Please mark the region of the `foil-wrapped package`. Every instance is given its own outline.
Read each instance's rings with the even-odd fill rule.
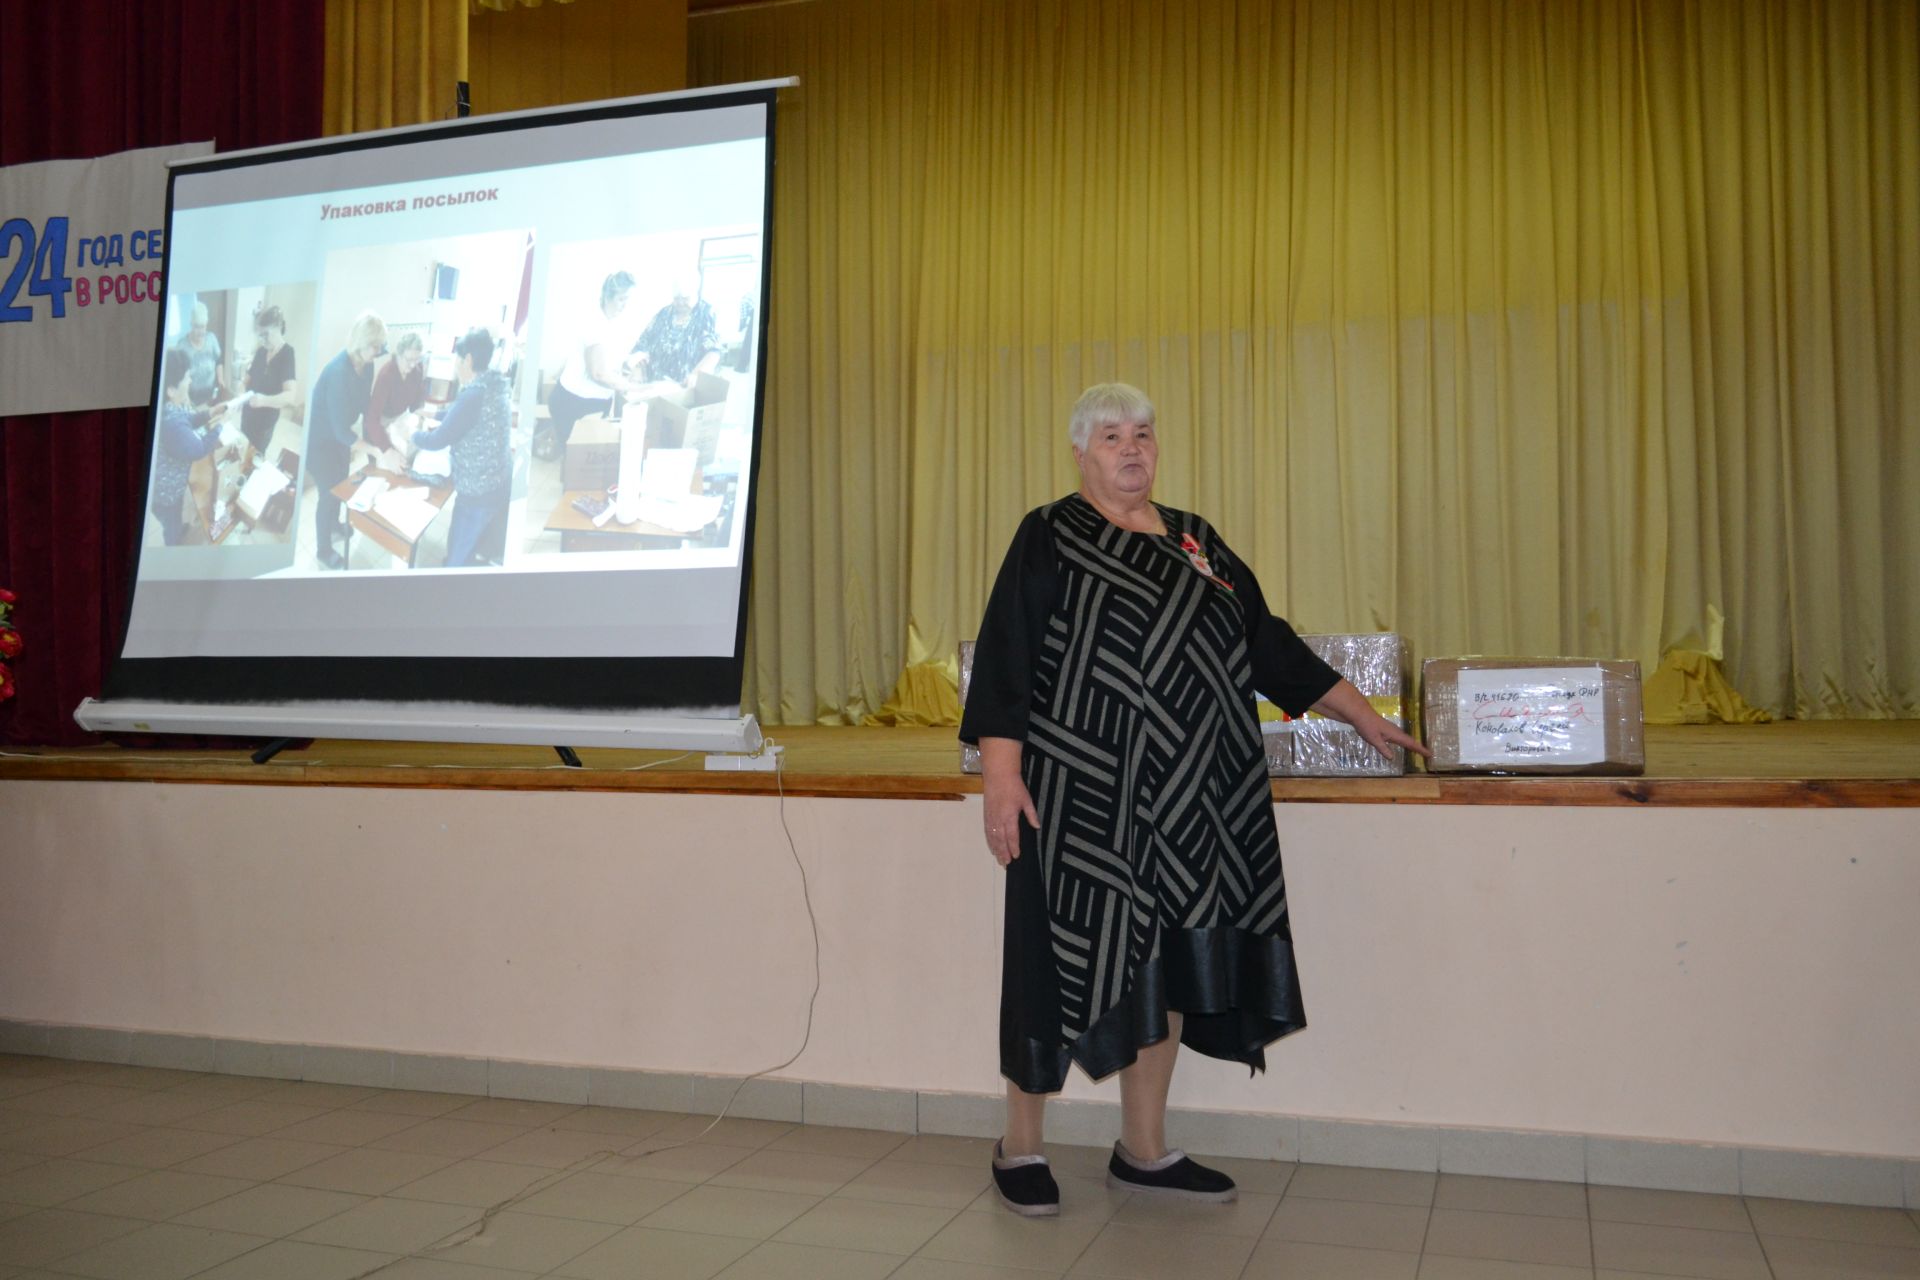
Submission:
[[[1368,745],[1351,725],[1310,712],[1300,718],[1289,717],[1275,705],[1261,698],[1258,705],[1270,776],[1357,777],[1400,776],[1406,772],[1405,750],[1394,746],[1388,759]],[[1306,634],[1300,639],[1352,684],[1382,716],[1405,728],[1408,722],[1407,695],[1410,667],[1407,643],[1397,632]]]
[[[970,685],[972,664],[975,642],[967,640],[959,643],[959,692],[960,704],[964,710]],[[963,773],[979,774],[982,770],[980,749],[977,745],[963,742],[961,746],[961,766]]]

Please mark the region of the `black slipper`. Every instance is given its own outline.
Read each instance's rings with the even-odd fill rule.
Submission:
[[[1116,1142],[1108,1171],[1108,1184],[1112,1187],[1157,1195],[1217,1203],[1232,1202],[1238,1197],[1236,1183],[1224,1173],[1202,1166],[1177,1149],[1171,1149],[1159,1160],[1148,1162],[1139,1161],[1120,1143]]]
[[[1002,1156],[1000,1143],[996,1142],[992,1164],[992,1174],[997,1194],[1004,1205],[1017,1214],[1028,1217],[1053,1216],[1060,1212],[1060,1198],[1058,1185],[1051,1172],[1047,1158],[1042,1155],[1008,1157]]]

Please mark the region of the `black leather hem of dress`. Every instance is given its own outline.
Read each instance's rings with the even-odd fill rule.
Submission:
[[[1001,1073],[1024,1092],[1053,1093],[1063,1088],[1070,1063],[1077,1063],[1096,1080],[1134,1063],[1140,1050],[1167,1038],[1169,1010],[1184,1014],[1181,1044],[1207,1056],[1247,1064],[1254,1072],[1265,1069],[1264,1047],[1307,1026],[1290,937],[1252,934],[1229,925],[1208,928],[1169,930],[1162,934],[1160,956],[1141,966],[1126,997],[1070,1045],[1049,1044],[1017,1033],[1003,1018],[1001,1041]]]

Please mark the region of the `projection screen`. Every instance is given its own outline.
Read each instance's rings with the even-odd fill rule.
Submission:
[[[123,648],[102,696],[78,713],[88,727],[129,727],[115,706],[199,705],[198,729],[229,722],[239,732],[309,732],[317,711],[334,733],[362,718],[370,736],[406,736],[409,706],[437,724],[451,707],[738,717],[755,480],[761,454],[775,83],[376,133],[180,164],[170,178],[148,485]]]

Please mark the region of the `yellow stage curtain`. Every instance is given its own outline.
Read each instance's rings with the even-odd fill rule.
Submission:
[[[618,4],[528,0],[326,0],[327,71],[323,117],[328,134],[344,133],[454,118],[457,82],[469,80],[475,115],[685,88],[686,11],[684,0],[631,0]]]
[[[326,0],[326,71],[322,122],[328,134],[341,134],[454,118],[457,82],[467,78],[467,0]]]
[[[596,0],[522,8],[523,0],[489,0],[490,12],[474,11],[469,24],[469,63],[473,111],[482,114],[685,89],[686,85],[687,10],[685,0]]]
[[[1398,629],[1422,655],[1501,653],[1638,657],[1646,669],[1724,612],[1726,674],[1755,706],[1795,717],[1920,715],[1920,309],[1920,5],[1863,0],[1589,0],[1569,5],[1455,0],[925,0],[812,0],[693,16],[691,83],[799,75],[781,104],[767,436],[756,547],[747,706],[772,723],[940,718],[956,641],[971,635],[1019,514],[1075,487],[1064,418],[1085,383],[1117,377],[1144,386],[1161,407],[1161,500],[1205,513],[1258,570],[1268,597],[1304,631]]]
[[[855,723],[879,714],[905,666],[909,549],[906,517],[917,492],[910,434],[912,337],[918,288],[929,104],[918,78],[937,60],[938,21],[931,4],[801,4],[690,19],[689,74],[692,84],[715,84],[799,74],[804,84],[782,93],[779,107],[767,417],[755,533],[745,705],[770,724]],[[971,634],[957,613],[947,620],[951,634]]]

